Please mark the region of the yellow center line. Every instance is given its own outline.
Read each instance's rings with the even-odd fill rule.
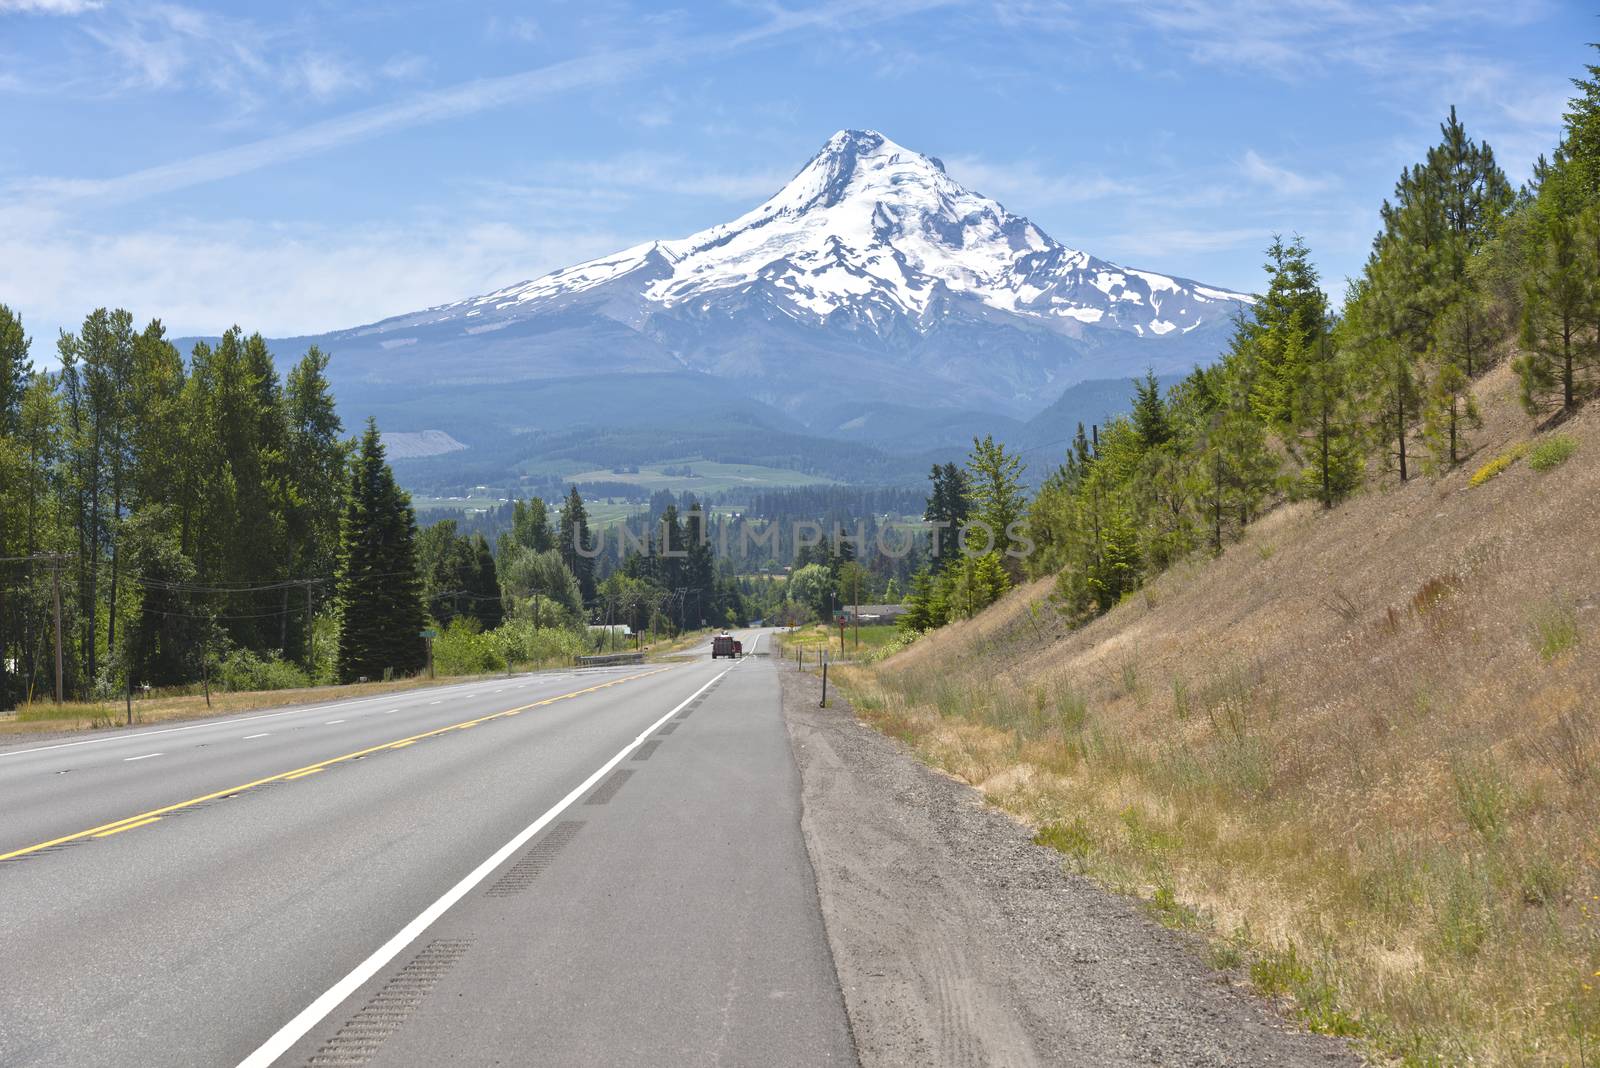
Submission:
[[[238,794],[269,783],[297,779],[332,766],[385,750],[404,748],[422,740],[573,698],[670,670],[672,667],[663,667],[562,694],[513,709],[491,714],[384,743],[228,788],[154,809],[92,828],[5,853],[0,853],[0,862],[55,846],[88,838],[105,837],[154,822],[164,815],[209,801]]]
[[[160,817],[151,817],[120,825],[109,830],[101,831],[93,836],[97,838],[102,838],[151,824],[159,821]]]

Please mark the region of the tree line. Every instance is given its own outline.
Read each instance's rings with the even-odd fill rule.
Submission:
[[[97,309],[57,340],[58,370],[34,367],[31,340],[17,315],[0,304],[0,709],[55,695],[58,640],[62,697],[93,700],[148,687],[180,687],[212,679],[237,688],[352,681],[415,673],[425,664],[424,629],[466,618],[491,631],[531,617],[532,624],[504,635],[508,661],[527,659],[538,629],[581,631],[595,595],[591,563],[575,547],[587,536],[576,488],[571,512],[578,534],[562,533],[531,505],[519,505],[511,534],[492,552],[482,538],[459,538],[447,523],[419,534],[408,494],[397,483],[373,422],[356,439],[346,438],[327,378],[328,356],[313,346],[281,376],[262,337],[236,328],[181,355],[158,319],[137,330],[128,311]]]
[[[1057,602],[1079,620],[1103,612],[1155,574],[1197,551],[1218,553],[1263,511],[1284,500],[1313,500],[1330,510],[1374,478],[1410,479],[1447,472],[1465,461],[1480,423],[1472,383],[1510,356],[1526,410],[1549,426],[1565,418],[1600,388],[1600,66],[1590,65],[1569,106],[1561,143],[1519,190],[1511,186],[1488,144],[1471,137],[1453,107],[1424,159],[1404,170],[1381,210],[1381,225],[1361,275],[1349,282],[1341,304],[1330,303],[1303,239],[1275,237],[1266,252],[1267,290],[1237,320],[1227,352],[1165,391],[1151,375],[1136,383],[1130,414],[1086,430],[1081,424],[1065,456],[1025,508],[1026,576],[1056,576]],[[944,545],[914,582],[907,625],[926,630],[996,596],[1018,573]],[[960,526],[978,509],[1008,498],[1003,467],[994,448],[960,466],[935,467],[927,518]]]

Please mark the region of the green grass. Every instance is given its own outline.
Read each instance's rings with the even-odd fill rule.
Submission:
[[[604,481],[630,483],[652,493],[663,489],[675,493],[690,492],[697,495],[741,489],[758,490],[836,484],[834,480],[793,470],[749,464],[723,463],[687,458],[641,467],[638,473],[617,474],[606,468],[559,472],[567,482]],[[691,469],[691,476],[664,473],[667,467]]]
[[[482,496],[451,497],[445,498],[421,495],[413,495],[412,500],[413,509],[419,513],[437,510],[486,510],[505,503],[501,498]]]
[[[1543,472],[1551,470],[1563,464],[1577,450],[1577,441],[1565,435],[1556,435],[1536,445],[1528,452],[1527,461],[1529,466],[1537,471]]]

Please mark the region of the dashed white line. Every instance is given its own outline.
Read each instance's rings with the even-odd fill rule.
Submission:
[[[331,725],[340,724],[346,722],[344,719],[334,719],[336,720],[326,721],[325,725]]]
[[[437,700],[430,702],[430,705],[438,705],[442,703],[441,701]]]
[[[132,757],[124,758],[124,762],[136,761],[164,755],[163,753],[156,752],[158,753],[150,753]]]
[[[269,736],[271,732],[264,732],[262,733],[254,734],[249,736],[245,736],[243,740],[252,740],[262,738]]]
[[[399,711],[399,709],[391,709],[387,710],[383,713],[384,715],[393,714]]]

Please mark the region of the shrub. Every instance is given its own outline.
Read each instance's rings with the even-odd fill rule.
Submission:
[[[1550,470],[1561,465],[1576,451],[1577,442],[1569,436],[1557,435],[1539,443],[1528,452],[1528,465],[1535,470],[1542,472]]]
[[[486,636],[493,640],[498,657],[496,666],[489,670],[502,670],[507,666],[570,665],[575,657],[587,652],[585,635],[577,631],[554,627],[535,627],[527,619],[508,622]]]
[[[1470,485],[1474,487],[1480,486],[1493,479],[1517,461],[1526,449],[1526,445],[1519,445],[1496,457],[1478,469],[1470,478]]]
[[[483,633],[477,621],[459,616],[433,640],[434,667],[436,674],[448,676],[483,674],[504,670],[506,662],[493,635]]]
[[[274,690],[309,687],[312,683],[308,674],[296,665],[285,661],[271,653],[260,655],[245,649],[237,649],[225,656],[216,667],[216,681],[219,688],[228,691],[253,691]]]

